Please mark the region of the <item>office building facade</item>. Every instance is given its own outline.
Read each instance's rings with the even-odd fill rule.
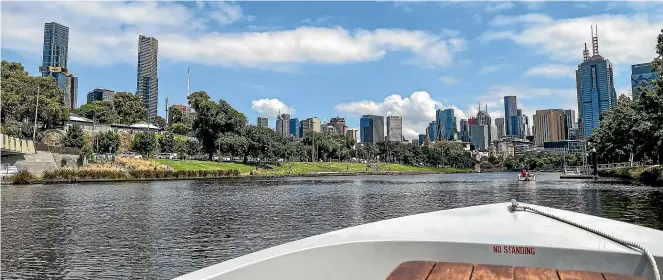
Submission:
[[[566,131],[567,133],[566,124],[566,117],[563,109],[549,109],[547,110],[537,110],[534,116],[535,136],[534,134],[535,145],[539,147],[543,146],[545,142],[566,140],[567,138]]]
[[[484,150],[488,149],[490,141],[490,132],[489,125],[476,125],[471,127],[471,132],[472,134],[471,139],[471,143],[475,146],[475,150]]]
[[[459,134],[460,140],[464,142],[470,142],[470,130],[469,121],[466,119],[461,119],[460,121]]]
[[[520,124],[514,124],[514,120],[518,119],[512,117],[517,116],[518,109],[517,106],[517,101],[516,96],[504,96],[504,104],[505,112],[504,116],[505,120],[505,131],[506,135],[511,136],[517,135],[520,131]]]
[[[360,120],[360,134],[362,143],[374,143],[381,142],[385,140],[385,132],[384,134],[385,126],[384,117],[375,115],[363,115]]]
[[[505,119],[506,118],[496,118],[495,121],[496,133],[497,139],[492,139],[495,140],[500,139],[506,136]]]
[[[386,126],[387,124],[387,141],[394,142],[399,142],[403,140],[403,130],[402,132],[403,124],[403,120],[401,116],[388,116]]]
[[[435,142],[437,138],[437,136],[438,126],[436,121],[433,121],[429,123],[428,129],[429,141],[431,142]]]
[[[289,132],[291,136],[297,138],[301,138],[301,135],[299,134],[300,130],[300,122],[298,118],[291,118],[290,121],[289,128]]]
[[[158,87],[159,83],[158,78],[158,42],[155,38],[139,35],[138,46],[137,79],[137,95],[142,101],[147,111],[148,120],[152,120],[157,116],[158,100]]]
[[[316,117],[311,117],[313,118],[308,118],[300,122],[300,134],[302,138],[307,136],[306,135],[309,131],[316,132],[321,132],[321,123],[320,119]]]
[[[360,138],[359,133],[359,129],[348,129],[346,132],[346,137],[348,137],[354,140],[356,141],[354,142],[359,142]]]
[[[348,129],[346,125],[345,118],[343,118],[336,116],[338,117],[331,118],[329,124],[327,125],[333,126],[335,130],[333,134],[338,135],[345,135],[345,134],[347,130]]]
[[[651,63],[645,63],[641,64],[636,64],[631,66],[632,74],[631,73],[632,96],[633,100],[639,98],[642,93],[642,87],[652,89],[653,91],[654,87],[653,80],[657,79],[657,74],[653,71]]]
[[[113,98],[115,93],[113,90],[103,89],[101,89],[97,88],[87,94],[87,104],[90,104],[96,101],[112,101]]]
[[[608,60],[600,55],[598,49],[598,35],[594,33],[594,28],[592,28],[592,40],[593,50],[591,58],[586,45],[583,54],[584,61],[578,65],[578,69],[576,73],[579,124],[581,135],[584,138],[591,136],[594,130],[599,127],[599,120],[602,113],[616,106],[617,98],[614,86],[614,72],[612,63]]]
[[[455,113],[453,108],[448,108],[443,110],[439,108],[436,112],[436,117],[437,129],[436,136],[438,141],[443,140],[451,140],[454,138],[454,134],[458,131],[456,121]]]

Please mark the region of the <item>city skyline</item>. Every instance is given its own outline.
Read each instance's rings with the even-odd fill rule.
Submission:
[[[78,14],[67,1],[39,5],[12,2],[3,4],[2,49],[4,59],[21,62],[32,75],[36,74],[34,65],[41,65],[44,22],[55,21],[70,28],[68,65],[79,78],[78,104],[84,104],[87,93],[96,88],[104,88],[118,92],[135,92],[137,41],[139,34],[159,39],[159,115],[164,115],[163,104],[167,96],[172,104],[186,104],[186,68],[191,67],[191,91],[205,90],[215,99],[224,98],[253,121],[261,114],[274,119],[278,110],[301,120],[315,115],[323,119],[339,114],[345,116],[348,128],[358,128],[361,115],[367,114],[403,116],[403,134],[408,141],[423,133],[438,109],[454,108],[457,123],[476,114],[476,102],[486,104],[492,120],[503,116],[503,105],[499,100],[508,95],[518,96],[518,109],[531,120],[536,109],[577,109],[573,70],[583,60],[580,51],[587,40],[590,25],[598,25],[605,36],[601,37],[601,53],[614,64],[616,96],[631,90],[631,65],[651,62],[656,33],[662,24],[660,3],[647,4],[646,9],[625,3],[611,5],[599,3],[540,3],[539,8],[523,3],[500,2],[492,3],[228,3],[160,3],[150,6],[144,3],[132,3],[158,14],[179,10],[182,17],[155,26],[160,19],[145,19],[147,23],[131,21],[115,16],[116,11],[128,3],[96,2],[75,2],[89,14]],[[180,51],[211,31],[222,32],[212,39],[254,48],[244,36],[270,31],[276,39],[299,35],[304,29],[321,39],[337,35],[344,48],[356,47],[370,54],[383,53],[373,57],[340,57],[333,47],[328,55],[333,62],[299,55],[304,50],[274,49],[271,61],[259,54],[251,58],[230,51],[225,55],[203,58]],[[386,45],[373,45],[365,50],[358,40],[358,30],[365,30],[369,36],[392,36],[389,32],[402,31],[405,36]],[[430,39],[445,50],[444,55],[410,49],[405,42]],[[377,17],[363,22],[349,10],[369,10],[386,17],[402,18],[389,25]],[[440,19],[439,15],[453,12],[477,19],[466,26],[455,23],[457,16],[432,23],[426,19]],[[177,22],[198,14],[207,22],[201,22],[202,32],[192,31]],[[556,47],[537,35],[525,44],[522,37],[526,34],[534,36],[537,32],[564,42],[565,48]],[[284,10],[290,11],[268,29],[269,19]],[[224,21],[211,22],[213,11],[226,16]],[[562,27],[577,29],[577,33],[559,34]],[[51,9],[71,16],[53,18]],[[232,41],[225,33],[235,33],[239,39]],[[407,24],[410,17],[423,20]],[[31,7],[29,15],[24,13],[26,7]],[[107,11],[104,16],[96,11]]]

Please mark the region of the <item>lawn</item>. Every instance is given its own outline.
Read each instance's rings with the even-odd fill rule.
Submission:
[[[174,170],[221,170],[236,169],[243,173],[247,173],[256,168],[255,167],[239,163],[231,162],[216,162],[208,161],[186,160],[153,159],[160,164],[171,166]]]
[[[286,174],[304,174],[314,172],[363,172],[367,171],[365,163],[333,162],[289,162],[279,165],[275,165],[270,169],[261,169],[259,173],[267,175]],[[171,167],[176,170],[215,170],[238,169],[242,173],[248,173],[256,168],[254,166],[231,162],[219,162],[188,160],[179,160],[155,159],[154,161]],[[453,173],[460,172],[468,172],[468,170],[449,168],[425,167],[420,167],[397,164],[392,164],[380,163],[380,171],[422,171],[445,172]],[[375,169],[369,169],[368,171],[375,171]]]

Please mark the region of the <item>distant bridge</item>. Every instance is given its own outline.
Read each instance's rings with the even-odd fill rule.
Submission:
[[[598,170],[604,170],[617,168],[637,166],[641,166],[646,165],[642,162],[624,162],[620,163],[614,163],[598,164]],[[590,174],[593,169],[593,165],[588,165],[584,166],[566,166],[564,169],[564,173],[572,173],[576,172],[579,174]]]

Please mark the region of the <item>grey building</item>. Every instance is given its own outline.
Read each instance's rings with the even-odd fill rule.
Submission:
[[[73,109],[77,107],[76,100],[77,102],[78,79],[70,73],[67,66],[68,58],[68,49],[69,27],[53,22],[44,24],[43,56],[42,63],[39,69],[43,77],[51,77],[55,79],[58,88],[64,91],[63,102],[66,107]]]
[[[283,137],[288,137],[290,134],[290,115],[288,114],[282,114],[279,116],[277,116],[276,127],[276,132],[282,136]]]
[[[269,119],[266,117],[257,117],[257,120],[256,125],[259,127],[269,127]]]
[[[112,90],[105,89],[101,89],[97,88],[87,94],[87,104],[91,104],[95,101],[110,101],[113,99],[115,92]]]
[[[158,42],[156,38],[139,35],[138,46],[137,80],[137,94],[143,102],[147,110],[148,119],[151,120],[157,116],[158,98]]]
[[[496,118],[495,121],[496,130],[496,134],[497,138],[491,140],[498,140],[506,136],[505,118]]]
[[[403,137],[403,135],[402,131],[403,125],[402,124],[403,120],[401,116],[388,116],[387,119],[387,140],[390,141],[394,142],[398,142],[402,141]]]
[[[484,150],[489,147],[490,131],[489,129],[490,125],[476,125],[471,127],[471,143],[475,146],[475,150]]]
[[[565,124],[567,139],[570,139],[571,131],[575,128],[576,122],[576,117],[575,110],[564,110],[565,116]]]

